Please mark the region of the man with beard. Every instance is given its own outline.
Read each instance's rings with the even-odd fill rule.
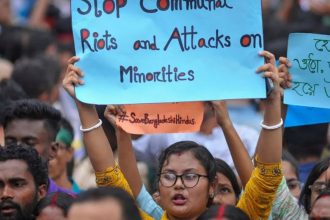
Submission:
[[[0,148],[0,220],[30,220],[34,219],[33,213],[39,200],[46,196],[48,185],[48,176],[47,163],[43,160],[41,158],[36,150],[30,147],[19,145],[11,145]]]

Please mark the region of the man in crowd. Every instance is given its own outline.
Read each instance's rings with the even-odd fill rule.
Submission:
[[[34,218],[33,213],[39,200],[46,196],[48,185],[48,180],[47,163],[40,157],[35,149],[22,145],[11,145],[4,147],[0,147],[0,219],[5,220],[14,220],[12,219],[29,220]]]
[[[42,158],[47,161],[55,158],[57,154],[58,146],[55,141],[60,125],[61,115],[59,111],[49,105],[39,101],[30,99],[32,100],[20,100],[13,103],[5,112],[4,123],[5,145],[16,144],[25,144],[35,148]],[[74,194],[70,191],[57,186],[50,178],[48,193],[60,191],[71,194]]]

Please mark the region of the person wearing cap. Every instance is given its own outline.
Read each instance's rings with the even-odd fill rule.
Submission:
[[[55,182],[59,186],[72,191],[77,194],[81,191],[79,187],[76,182],[71,178],[72,174],[73,160],[74,150],[72,146],[73,139],[74,135],[72,126],[70,124],[64,117],[61,121],[61,126],[59,131],[56,137],[56,143],[58,147],[58,152],[53,160],[49,161],[49,175]]]

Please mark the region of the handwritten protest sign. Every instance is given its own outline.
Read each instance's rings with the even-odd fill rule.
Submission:
[[[291,61],[293,66],[290,70],[293,78],[293,87],[285,92],[284,101],[287,104],[323,108],[330,108],[330,36],[325,35],[296,33],[294,34],[290,34],[288,48],[288,57]]]
[[[188,102],[186,103],[173,103],[151,104],[128,105],[124,105],[125,110],[124,114],[120,115],[116,118],[116,123],[127,132],[134,134],[157,133],[189,132],[195,132],[200,130],[200,126],[202,122],[203,118],[204,108],[202,102]]]
[[[263,79],[255,73],[256,68],[263,64],[263,59],[258,56],[258,52],[263,49],[263,42],[261,8],[261,1],[249,0],[240,1],[228,0],[139,0],[76,0],[71,1],[72,21],[76,54],[82,59],[77,64],[85,73],[85,85],[76,89],[77,98],[85,102],[99,104],[125,104],[215,100],[233,98],[260,98],[265,97],[265,84]]]
[[[301,106],[297,106],[289,105],[287,111],[284,127],[289,127],[316,124],[322,123],[326,123],[330,122],[330,109],[320,108],[307,107]]]

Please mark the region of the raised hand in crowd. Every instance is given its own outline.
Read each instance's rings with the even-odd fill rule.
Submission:
[[[291,87],[292,85],[292,77],[290,73],[289,74],[289,69],[292,65],[288,58],[284,57],[280,57],[279,60],[278,72],[279,74],[280,80],[280,84],[283,89],[286,89]]]
[[[250,177],[253,170],[253,165],[250,157],[244,145],[235,129],[231,120],[228,113],[226,103],[225,101],[212,101],[210,103],[216,117],[218,125],[221,127],[223,132],[232,157],[234,162],[235,167],[238,173],[242,183],[244,188]]]
[[[104,115],[105,117],[112,125],[115,128],[118,148],[118,159],[119,165],[127,180],[132,190],[134,197],[136,198],[140,192],[142,185],[142,183],[137,166],[137,163],[132,145],[131,135],[123,130],[121,127],[117,126],[116,121],[116,116],[123,113],[125,111],[122,106],[116,105],[108,105],[105,110]]]
[[[109,143],[101,126],[102,121],[100,121],[94,105],[87,104],[79,101],[75,95],[75,87],[79,86],[84,84],[83,78],[84,74],[79,68],[73,65],[80,59],[77,57],[72,57],[68,62],[68,67],[65,76],[63,80],[63,86],[70,96],[74,98],[78,109],[81,122],[81,129],[84,133],[83,137],[86,149],[90,159],[93,167],[96,172],[105,170],[109,167],[114,167],[115,165],[114,157]],[[90,129],[83,129],[88,128]]]

